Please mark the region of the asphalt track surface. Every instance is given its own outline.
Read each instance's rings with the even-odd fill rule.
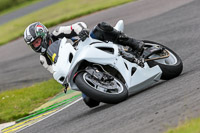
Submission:
[[[200,0],[168,0],[141,0],[134,3],[131,3],[83,17],[66,23],[69,24],[78,21],[84,21],[93,27],[99,21],[106,21],[112,24],[120,19],[124,19],[125,23],[125,32],[129,35],[141,39],[146,39],[161,42],[175,51],[179,54],[183,61],[184,67],[183,73],[177,78],[167,81],[163,81],[156,85],[149,88],[149,89],[131,97],[127,100],[121,103],[115,105],[103,104],[93,109],[89,108],[81,101],[58,113],[32,126],[21,131],[25,133],[47,133],[67,133],[98,133],[102,132],[109,133],[160,133],[166,130],[170,127],[175,126],[183,120],[200,115],[200,57],[200,12]],[[50,75],[45,75],[49,72],[44,72],[43,68],[39,66],[39,55],[33,54],[30,49],[24,46],[23,39],[19,39],[5,46],[0,47],[1,60],[0,61],[1,74],[5,74],[3,78],[4,83],[1,76],[1,85],[10,86],[6,84],[12,83],[17,85],[24,84],[30,84],[34,82],[31,80],[37,81],[50,78]],[[22,48],[23,56],[18,48]],[[10,80],[12,82],[6,82],[6,78]],[[9,53],[4,51],[9,48]],[[7,56],[12,54],[16,56]]]
[[[45,0],[40,2],[39,2],[28,6],[15,11],[16,12],[13,12],[0,16],[0,25],[5,24],[7,22],[11,21],[15,19],[23,16],[38,10],[47,6],[51,5],[60,1],[62,0]]]

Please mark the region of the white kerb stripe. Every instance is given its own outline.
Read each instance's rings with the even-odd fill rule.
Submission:
[[[68,105],[57,111],[42,119],[32,124],[17,131],[18,132],[19,132],[33,125],[42,121],[43,120],[48,118],[61,111],[65,109],[78,102],[83,99],[81,98],[83,97],[80,98]]]

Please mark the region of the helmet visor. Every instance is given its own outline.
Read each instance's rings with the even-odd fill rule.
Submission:
[[[33,41],[30,45],[33,50],[38,51],[40,49],[42,42],[42,38],[39,37]]]

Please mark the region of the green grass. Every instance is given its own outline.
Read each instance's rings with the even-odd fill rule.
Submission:
[[[48,27],[50,27],[65,21],[91,13],[97,11],[111,7],[115,6],[132,1],[134,0],[85,0],[64,0],[58,3],[32,13],[8,23],[0,26],[0,37],[1,37],[0,41],[0,45],[2,45],[10,41],[22,36],[25,29],[29,24],[35,22],[35,21],[39,21],[43,23]]]
[[[25,1],[14,6],[11,6],[9,9],[8,7],[5,9],[1,11],[0,12],[0,16],[13,12],[21,8],[34,4],[38,2],[45,1],[43,0],[27,0],[29,1]]]
[[[15,7],[22,4],[27,2],[31,2],[35,0],[1,0],[0,3],[0,11],[6,10],[10,8]]]
[[[43,104],[49,100],[49,98],[54,96],[58,93],[61,92],[63,87],[58,83],[55,80],[51,79],[51,80],[35,84],[35,85],[25,88],[12,90],[6,91],[0,93],[0,123],[16,120],[17,119],[25,116],[29,114],[29,112],[33,110]]]
[[[177,128],[168,130],[166,133],[200,133],[200,118],[195,118],[197,119],[193,119],[186,122],[178,126]]]

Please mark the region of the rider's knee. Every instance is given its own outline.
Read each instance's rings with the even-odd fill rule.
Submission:
[[[90,35],[92,38],[104,41],[113,41],[115,40],[117,36],[117,32],[115,32],[114,28],[110,25],[108,23],[102,22],[97,25],[95,27],[92,31]]]

